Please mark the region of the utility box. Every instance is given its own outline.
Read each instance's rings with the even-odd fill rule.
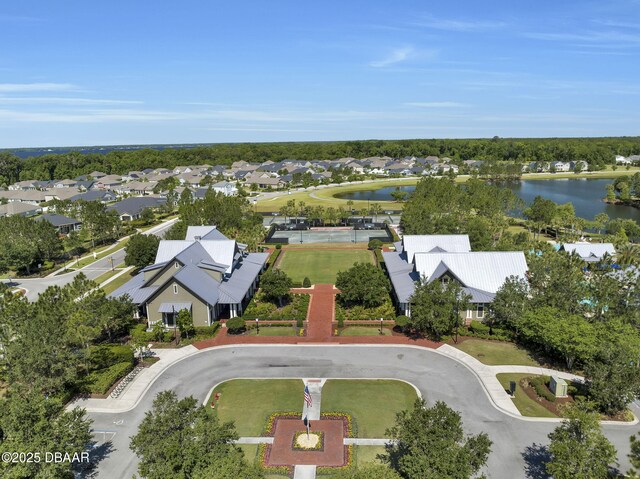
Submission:
[[[551,376],[550,383],[550,389],[553,394],[558,398],[563,398],[568,396],[567,392],[568,386],[566,381],[556,376]]]
[[[516,381],[510,381],[510,386],[509,391],[511,396],[514,396],[516,391],[517,385]]]

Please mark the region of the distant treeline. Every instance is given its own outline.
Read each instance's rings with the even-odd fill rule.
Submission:
[[[219,144],[192,148],[155,150],[111,151],[105,154],[85,154],[74,151],[62,154],[53,154],[23,159],[9,153],[0,153],[0,184],[10,184],[19,180],[44,180],[72,178],[97,170],[109,174],[124,174],[130,171],[161,167],[170,168],[180,165],[202,164],[219,165],[230,165],[235,161],[243,160],[248,162],[279,161],[286,159],[315,160],[332,160],[343,157],[363,158],[377,156],[401,157],[410,156],[424,157],[429,156],[448,157],[457,162],[468,160],[482,160],[489,163],[500,161],[517,162],[586,160],[592,168],[597,169],[614,162],[614,155],[619,154],[625,156],[640,154],[640,137],[598,138],[507,139],[495,137],[491,139],[435,139],[379,140],[327,142],[254,143]]]

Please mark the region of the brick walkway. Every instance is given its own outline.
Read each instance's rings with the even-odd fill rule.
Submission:
[[[295,288],[290,291],[294,293],[310,294],[311,298],[309,309],[307,315],[307,333],[305,337],[285,336],[257,336],[229,335],[226,328],[222,328],[214,338],[198,342],[192,345],[199,349],[204,349],[216,346],[238,344],[306,344],[311,343],[342,344],[385,344],[412,345],[436,349],[444,344],[424,339],[412,339],[401,335],[385,336],[333,336],[333,322],[335,315],[335,295],[340,292],[331,284],[317,284],[312,288]]]

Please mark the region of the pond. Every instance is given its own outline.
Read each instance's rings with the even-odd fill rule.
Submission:
[[[517,183],[511,183],[506,186],[529,205],[537,195],[550,199],[559,204],[570,202],[573,203],[576,215],[591,221],[598,213],[605,212],[612,218],[632,219],[640,223],[640,209],[628,206],[610,205],[602,201],[606,194],[606,186],[612,183],[612,179],[554,179],[550,180],[523,180]],[[392,201],[391,193],[396,187],[386,187],[381,189],[339,193],[335,197],[348,200]],[[402,186],[401,190],[411,193],[416,186]]]

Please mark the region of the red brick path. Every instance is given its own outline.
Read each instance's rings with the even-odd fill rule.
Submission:
[[[335,314],[335,295],[340,292],[333,285],[323,284],[317,284],[312,288],[296,288],[291,291],[295,293],[310,294],[311,300],[307,318],[307,333],[306,337],[276,336],[253,336],[229,335],[226,328],[221,328],[216,337],[193,344],[196,348],[201,349],[223,345],[242,344],[306,344],[311,343],[342,344],[385,344],[412,345],[435,349],[439,347],[444,343],[431,341],[426,339],[413,339],[403,336],[338,336],[332,336],[332,324]]]
[[[345,463],[344,450],[344,424],[342,420],[322,420],[312,421],[311,432],[318,431],[324,431],[324,451],[301,451],[292,449],[293,439],[296,432],[306,431],[302,419],[278,419],[276,425],[273,442],[267,463],[268,466],[296,465],[341,466]]]

